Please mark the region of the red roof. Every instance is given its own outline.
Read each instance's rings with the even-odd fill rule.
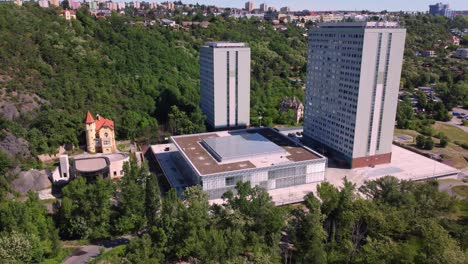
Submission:
[[[92,114],[88,111],[86,115],[86,118],[85,123],[88,124],[94,123],[95,121],[92,116]]]
[[[112,120],[104,118],[100,116],[99,115],[96,121],[95,120],[96,126],[96,131],[98,131],[103,127],[108,127],[112,129],[113,131],[114,127],[114,122]]]
[[[105,118],[98,115],[96,121],[92,116],[92,114],[88,111],[86,116],[86,120],[85,122],[86,124],[90,124],[95,123],[96,127],[96,131],[98,131],[103,127],[108,127],[112,129],[113,131],[114,127],[114,123],[112,120],[108,119]]]

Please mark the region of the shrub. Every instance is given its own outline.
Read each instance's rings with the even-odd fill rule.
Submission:
[[[440,147],[445,148],[448,144],[448,139],[445,137],[444,137],[440,139]]]
[[[426,137],[425,140],[424,145],[424,149],[427,150],[432,150],[434,146],[434,143],[431,137]]]
[[[417,147],[422,149],[424,147],[425,141],[425,140],[424,136],[420,135],[419,134],[416,138],[416,145]]]

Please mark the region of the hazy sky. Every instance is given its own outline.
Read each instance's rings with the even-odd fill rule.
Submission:
[[[283,0],[256,0],[258,1],[253,1],[257,7],[264,2],[268,5],[272,5],[279,9],[281,7],[288,6],[293,10],[301,10],[306,9],[314,11],[329,10],[361,10],[365,9],[375,11],[387,10],[390,11],[408,10],[415,11],[428,11],[428,5],[440,2],[447,3],[446,1],[436,0]],[[195,3],[220,6],[225,7],[244,7],[246,0],[238,1],[240,0],[182,0],[183,3]],[[452,10],[468,10],[468,0],[450,0],[449,3]]]

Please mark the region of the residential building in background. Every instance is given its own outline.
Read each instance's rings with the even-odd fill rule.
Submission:
[[[280,10],[281,12],[286,13],[290,12],[291,11],[289,7],[281,7]]]
[[[80,8],[81,6],[81,2],[76,0],[72,1],[69,1],[69,5],[71,9],[76,10]]]
[[[406,30],[399,27],[398,22],[359,22],[357,23],[319,23],[317,28],[312,28],[309,33],[309,41],[304,129],[304,135],[306,142],[315,148],[324,152],[327,156],[344,162],[353,168],[387,163],[391,161],[392,140],[397,106]]]
[[[167,2],[167,9],[172,11],[175,10],[175,6],[174,2]]]
[[[450,9],[449,4],[444,4],[440,2],[432,5],[429,5],[429,13],[432,15],[440,15],[444,16],[446,11]]]
[[[453,16],[453,12],[450,8],[449,4],[444,4],[439,2],[433,5],[429,5],[429,14],[434,15],[438,15],[448,17],[448,18],[452,18]]]
[[[48,0],[42,0],[38,1],[40,7],[44,8],[48,8],[49,7],[49,3]]]
[[[54,7],[58,7],[59,5],[59,0],[50,0],[50,6]]]
[[[93,153],[111,153],[116,151],[115,135],[114,130],[114,122],[99,115],[96,116],[96,121],[92,116],[89,110],[86,115],[85,124],[86,131],[86,135],[87,151]]]
[[[456,36],[451,36],[448,38],[448,42],[456,46],[459,46],[460,44],[460,38],[459,38]]]
[[[253,11],[255,6],[254,2],[250,1],[249,1],[245,3],[245,10],[249,12],[252,12]]]
[[[206,117],[206,122],[209,127],[214,130],[247,127],[250,125],[250,48],[244,43],[220,42],[207,42],[200,50],[200,85],[201,107],[202,111]]]
[[[268,10],[268,5],[266,3],[262,3],[261,5],[260,3],[260,11],[265,12],[269,11]]]
[[[60,16],[62,16],[67,20],[76,19],[76,12],[74,10],[70,10],[66,9],[67,10],[61,10],[60,12]]]
[[[296,125],[297,124],[303,119],[304,115],[304,106],[300,100],[296,97],[286,97],[288,98],[283,98],[280,103],[279,111],[282,113],[287,112],[291,109],[294,113],[294,117],[296,121]]]
[[[434,57],[436,57],[436,52],[433,50],[425,50],[421,51],[421,56],[429,58]]]
[[[455,57],[460,58],[468,58],[468,48],[458,48],[456,51]]]

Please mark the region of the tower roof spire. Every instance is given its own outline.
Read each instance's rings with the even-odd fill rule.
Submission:
[[[93,118],[91,113],[90,112],[89,110],[86,115],[86,119],[85,122],[86,124],[90,124],[95,122],[94,118]]]

